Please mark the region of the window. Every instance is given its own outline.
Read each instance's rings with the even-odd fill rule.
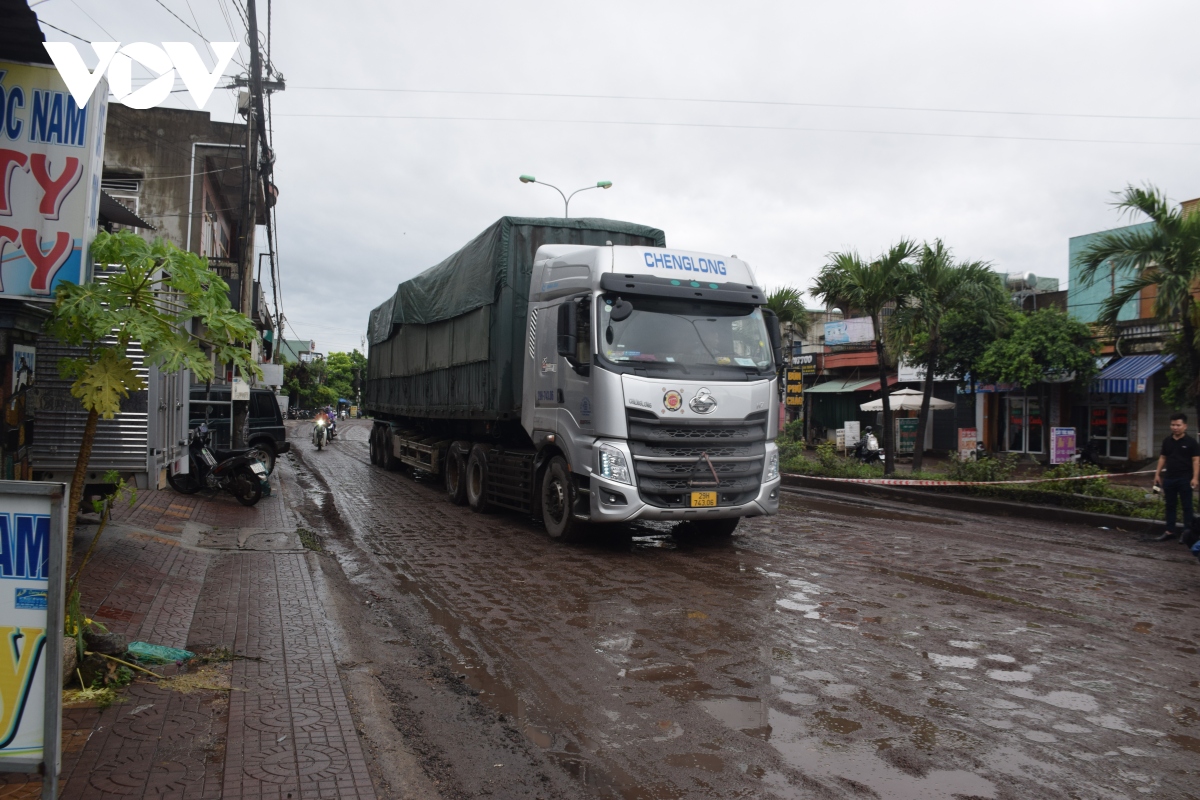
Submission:
[[[278,404],[273,394],[266,392],[251,392],[250,416],[254,418],[275,419],[277,412]]]

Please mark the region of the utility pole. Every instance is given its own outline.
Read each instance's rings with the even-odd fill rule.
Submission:
[[[255,234],[257,221],[258,197],[261,186],[259,140],[263,121],[261,93],[262,89],[261,66],[255,5],[255,0],[247,0],[248,40],[251,56],[249,82],[249,101],[247,111],[247,175],[244,203],[246,214],[243,221],[242,246],[239,268],[239,311],[247,315],[251,313],[254,284],[253,277]],[[248,430],[249,400],[248,396],[244,400],[232,397],[231,446],[235,449],[245,448]]]

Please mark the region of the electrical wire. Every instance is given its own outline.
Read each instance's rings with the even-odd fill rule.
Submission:
[[[110,40],[117,41],[117,37],[115,37],[109,32],[94,18],[74,0],[69,1],[78,8],[84,15],[101,29],[110,39]]]
[[[668,122],[617,120],[579,120],[536,118],[466,117],[424,115],[347,114],[331,113],[300,113],[296,114],[281,114],[280,117],[343,119],[381,119],[481,122],[507,122],[545,124],[571,124],[652,127],[705,128],[712,129],[826,133],[997,140],[1068,143],[1171,146],[1200,147],[1200,142],[1099,139],[952,133],[789,126],[768,126],[735,124]]]
[[[175,12],[171,9],[161,0],[156,0],[157,3],[172,16],[182,24],[190,31],[201,38],[211,49],[212,43],[199,31],[198,26],[194,28]],[[233,60],[244,69],[246,68],[244,63],[239,60],[235,51]]]
[[[601,100],[625,100],[659,102],[694,103],[867,110],[993,115],[1095,119],[1190,121],[1199,121],[1199,116],[1159,116],[1021,111],[850,104],[709,98],[592,94],[466,90],[446,90],[390,88],[305,86],[293,86],[288,87],[295,90],[376,92],[419,94],[470,95],[513,97]]]
[[[90,44],[90,40],[84,38],[56,26],[39,18],[38,21],[39,23],[85,43]]]

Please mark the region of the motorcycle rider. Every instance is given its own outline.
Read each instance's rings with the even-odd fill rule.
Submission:
[[[872,426],[866,426],[863,430],[863,434],[855,448],[855,453],[857,460],[863,463],[871,463],[880,459],[880,449],[878,441],[872,430]]]

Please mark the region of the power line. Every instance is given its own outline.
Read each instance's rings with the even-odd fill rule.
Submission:
[[[347,119],[378,119],[489,122],[509,122],[543,124],[573,124],[652,127],[704,128],[716,129],[805,132],[974,139],[1076,143],[1200,147],[1200,142],[1096,139],[951,133],[786,126],[769,126],[730,124],[611,120],[578,120],[535,118],[465,117],[421,115],[406,115],[315,113],[281,114],[280,117]]]
[[[112,40],[116,41],[118,37],[115,37],[110,33],[94,18],[74,0],[70,0],[72,4],[76,6],[85,16],[95,24]]]
[[[306,86],[290,86],[291,89],[322,91],[349,91],[424,94],[473,95],[515,97],[603,100],[625,100],[659,102],[697,103],[843,109],[967,114],[1098,119],[1197,121],[1200,117],[1190,116],[1162,116],[1021,111],[872,105],[708,98],[593,94],[491,91],[475,90],[446,90],[390,88]]]
[[[39,23],[85,43],[90,44],[90,40],[84,38],[76,35],[43,20],[39,18],[38,21]]]
[[[190,31],[201,38],[207,44],[211,46],[212,43],[198,30],[198,21],[195,29],[175,12],[171,9],[161,0],[155,0],[159,5],[182,24]],[[246,66],[236,58],[236,51],[234,61],[244,68]]]

